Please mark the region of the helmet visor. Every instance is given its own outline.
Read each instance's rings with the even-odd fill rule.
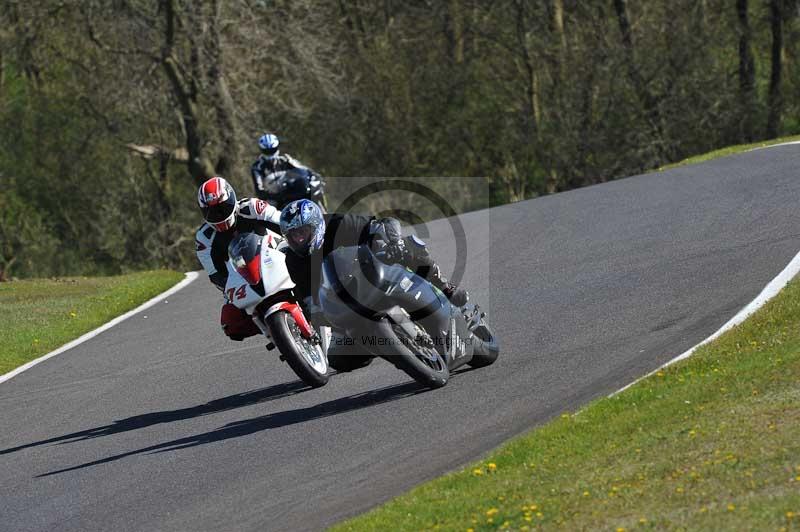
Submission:
[[[276,148],[263,148],[262,147],[261,152],[266,158],[270,159],[275,158],[278,154],[280,149]]]
[[[310,245],[310,243],[314,236],[314,228],[309,225],[304,225],[299,227],[290,229],[286,232],[286,237],[291,248],[296,251],[301,250],[307,250]]]
[[[233,213],[235,206],[235,199],[232,201],[228,200],[212,206],[204,206],[202,210],[205,220],[210,223],[219,223],[225,221]]]

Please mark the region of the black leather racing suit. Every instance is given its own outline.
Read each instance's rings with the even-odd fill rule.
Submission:
[[[431,257],[424,243],[413,236],[403,238],[399,221],[392,218],[377,219],[373,217],[350,214],[325,214],[326,228],[322,251],[303,258],[288,249],[286,253],[286,264],[292,279],[296,285],[294,292],[298,300],[302,302],[307,316],[315,314],[311,309],[316,306],[321,279],[322,262],[327,255],[337,248],[367,244],[381,253],[386,262],[403,264],[441,290],[451,285],[442,277],[440,268]],[[337,344],[337,338],[342,338],[341,334],[334,331],[333,343],[328,352],[328,359],[330,366],[339,371],[349,371],[369,364],[373,357],[357,346],[342,347],[341,343]]]
[[[415,236],[403,237],[400,222],[393,218],[376,219],[375,217],[351,214],[325,214],[326,228],[322,251],[307,257],[302,257],[288,249],[286,263],[292,279],[296,285],[294,292],[299,301],[303,301],[310,296],[316,301],[321,279],[322,260],[333,250],[340,247],[368,244],[385,252],[383,256],[407,267],[440,289],[448,284],[439,267],[431,257],[425,244]]]
[[[267,157],[261,154],[251,166],[251,173],[257,197],[268,200],[273,199],[275,194],[279,192],[275,187],[278,181],[286,171],[294,169],[303,169],[311,171],[313,175],[318,176],[318,174],[287,154],[283,154],[272,157]]]

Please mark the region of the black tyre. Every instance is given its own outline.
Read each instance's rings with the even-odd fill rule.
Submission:
[[[321,348],[303,336],[298,325],[288,312],[282,310],[274,313],[266,318],[266,324],[270,331],[272,340],[284,359],[303,382],[312,387],[320,387],[326,384],[328,380],[327,370],[328,366],[327,360]]]
[[[499,355],[499,345],[495,336],[489,327],[484,322],[475,328],[472,332],[474,345],[474,352],[473,357],[467,365],[476,368],[484,367],[493,364],[497,359]]]
[[[433,389],[446,385],[449,379],[449,369],[445,360],[433,345],[421,345],[416,338],[411,338],[401,325],[392,323],[391,330],[397,338],[396,344],[394,343],[396,354],[388,358],[397,368],[402,370],[419,383]]]

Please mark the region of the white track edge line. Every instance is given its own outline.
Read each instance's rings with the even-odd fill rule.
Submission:
[[[763,146],[759,146],[751,148],[746,151],[753,151],[765,149],[775,147],[800,144],[800,141],[788,141],[790,142],[786,142],[775,144]]]
[[[798,253],[783,270],[771,281],[765,287],[750,303],[743,308],[732,318],[713,334],[683,353],[665,363],[661,366],[612,393],[607,397],[612,397],[622,392],[642,380],[675,363],[691,356],[696,349],[710,342],[744,321],[781,291],[792,278],[800,272],[800,253]]]
[[[156,296],[139,306],[115,318],[101,326],[40,357],[29,362],[15,369],[10,372],[0,376],[0,383],[7,381],[38,364],[81,344],[140,312],[149,308],[185,287],[198,277],[198,272],[185,272],[185,278],[169,289]]]

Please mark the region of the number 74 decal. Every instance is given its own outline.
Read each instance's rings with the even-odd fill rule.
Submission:
[[[246,296],[246,289],[247,285],[241,285],[238,289],[234,288],[227,289],[227,297],[229,301],[234,301],[234,294],[236,297],[236,299],[244,299]]]

